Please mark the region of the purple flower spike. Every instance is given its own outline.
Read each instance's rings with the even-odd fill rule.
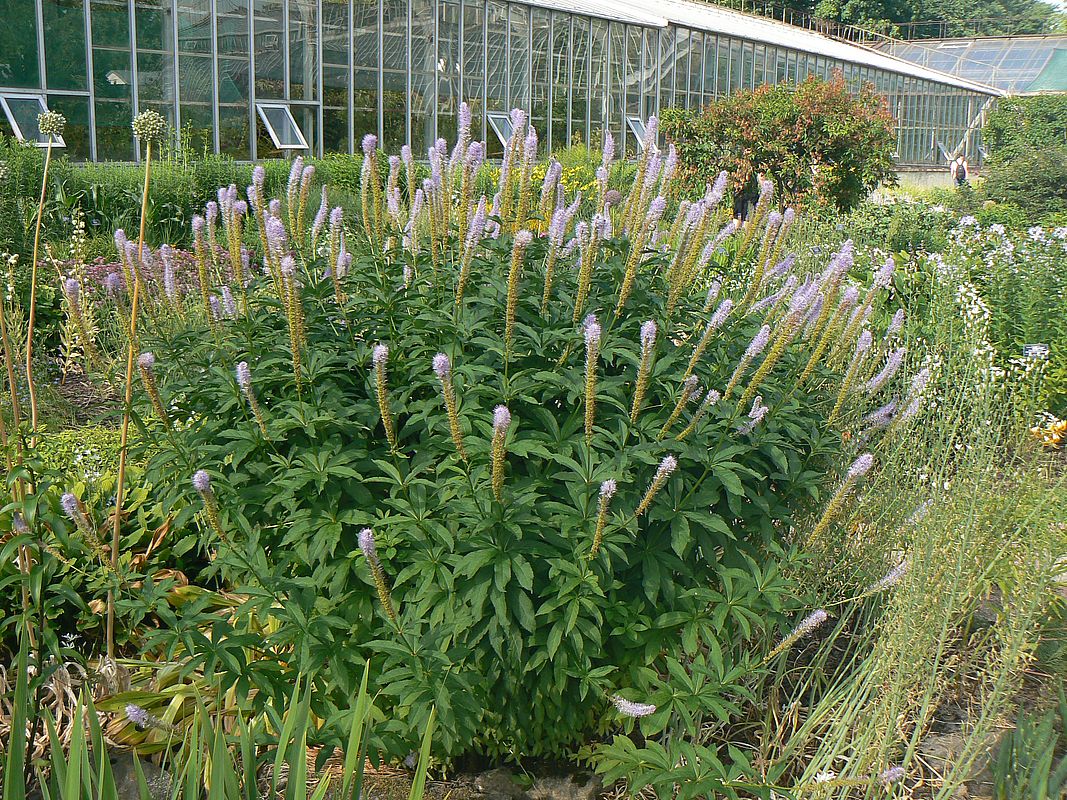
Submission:
[[[587,347],[592,347],[599,344],[601,336],[601,327],[595,315],[591,314],[585,319],[583,327],[584,336]]]
[[[362,138],[361,146],[364,153],[368,157],[374,154],[377,148],[378,142],[376,135],[368,133]]]
[[[618,695],[611,697],[611,701],[618,711],[625,716],[636,719],[650,715],[656,711],[656,706],[651,704],[635,702],[627,700]]]
[[[194,473],[192,480],[192,484],[195,490],[201,495],[205,495],[211,492],[211,480],[210,476],[206,471],[201,469]]]
[[[879,776],[879,780],[884,786],[888,786],[901,780],[906,776],[906,770],[900,766],[894,766],[882,772]]]
[[[243,391],[248,392],[251,388],[251,378],[250,367],[246,361],[241,361],[236,366],[235,373],[238,384]]]
[[[68,278],[64,283],[64,293],[71,303],[78,303],[80,296],[80,285],[76,278]]]
[[[510,411],[505,405],[499,405],[495,407],[493,414],[493,424],[494,432],[498,434],[503,434],[507,432],[512,420]]]
[[[156,362],[156,358],[152,352],[142,352],[138,358],[138,364],[140,368],[149,371],[153,368]]]
[[[126,705],[125,710],[125,714],[128,720],[140,728],[146,728],[150,726],[151,722],[151,716],[147,710],[140,706],[131,703]]]
[[[874,456],[869,454],[864,454],[857,458],[847,472],[847,479],[854,480],[865,475],[870,470],[874,463]]]
[[[434,372],[441,381],[445,381],[449,379],[451,372],[451,363],[449,357],[444,353],[437,353],[432,360],[432,364]]]
[[[655,321],[649,320],[642,324],[640,335],[642,349],[647,350],[653,348],[657,334],[657,327]]]
[[[375,538],[373,530],[369,527],[361,530],[358,535],[358,545],[364,556],[373,563],[377,563],[377,555]]]
[[[601,483],[599,492],[601,497],[609,500],[613,497],[617,490],[617,481],[614,479],[607,479]]]
[[[372,362],[376,367],[385,365],[388,360],[389,352],[388,346],[383,344],[377,344],[372,351]]]
[[[76,497],[70,493],[64,493],[61,499],[61,505],[66,515],[74,521],[78,521],[80,511]]]

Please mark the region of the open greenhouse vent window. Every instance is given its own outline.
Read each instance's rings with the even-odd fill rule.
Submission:
[[[276,147],[280,149],[309,149],[309,145],[294,118],[288,105],[272,103],[256,103],[256,109],[271,139]]]
[[[48,137],[40,133],[38,126],[38,115],[48,111],[43,95],[6,93],[0,95],[0,103],[16,138],[23,142],[30,142],[39,147],[47,147]],[[66,147],[63,136],[53,136],[52,144],[56,147]]]
[[[490,126],[499,139],[502,145],[506,148],[513,131],[510,114],[502,112],[487,112],[487,118]]]
[[[643,151],[645,146],[646,132],[646,128],[644,122],[640,117],[632,116],[626,118],[629,128],[637,140],[639,148]]]

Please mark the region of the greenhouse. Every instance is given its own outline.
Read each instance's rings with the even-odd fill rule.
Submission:
[[[46,107],[62,112],[69,121],[63,144],[73,159],[129,161],[139,157],[128,123],[140,111],[151,108],[164,114],[194,152],[217,152],[245,161],[293,153],[355,152],[364,133],[376,132],[387,151],[408,143],[421,153],[437,138],[453,136],[459,104],[464,99],[475,109],[476,128],[496,156],[509,132],[507,113],[513,106],[528,109],[547,150],[580,141],[597,143],[609,129],[631,154],[642,148],[647,118],[668,106],[694,107],[736,90],[841,72],[852,87],[870,81],[885,97],[898,125],[898,161],[903,165],[944,165],[947,155],[962,152],[977,163],[980,121],[997,89],[799,28],[701,3],[665,0],[652,4],[629,0],[541,0],[536,4],[491,0],[5,0],[8,24],[0,35],[0,105],[6,132],[35,141],[37,113]]]

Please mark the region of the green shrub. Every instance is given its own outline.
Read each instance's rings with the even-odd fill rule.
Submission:
[[[826,425],[836,397],[849,400],[840,416],[858,424],[850,394],[799,331],[811,288],[762,273],[775,250],[759,219],[724,253],[704,249],[729,216],[726,209],[708,207],[701,222],[662,224],[663,251],[645,247],[648,193],[630,194],[634,209],[628,235],[623,200],[611,215],[615,234],[595,245],[585,241],[590,222],[575,227],[584,243],[564,255],[562,238],[534,237],[524,253],[516,227],[542,227],[533,214],[540,187],[516,189],[521,170],[514,169],[500,196],[535,196],[527,218],[502,200],[499,236],[475,237],[469,253],[439,215],[471,206],[453,182],[444,203],[427,203],[399,247],[399,219],[375,215],[382,197],[363,208],[371,225],[348,229],[351,269],[335,283],[305,230],[291,230],[281,251],[297,254],[294,277],[260,278],[251,289],[247,312],[207,325],[198,293],[183,302],[183,324],[143,339],[155,354],[161,404],[183,424],[156,440],[147,475],[178,532],[204,507],[196,546],[213,555],[191,579],[241,585],[248,599],[236,620],[262,620],[272,634],[262,639],[237,624],[188,613],[170,635],[192,637],[202,625],[235,625],[234,641],[278,656],[267,665],[204,655],[231,683],[270,696],[289,690],[297,670],[312,673],[330,698],[347,694],[356,680],[352,667],[373,653],[384,669],[376,688],[396,717],[382,733],[390,753],[403,756],[434,704],[438,708],[444,754],[485,753],[497,757],[558,756],[611,724],[609,699],[620,692],[658,707],[640,723],[645,734],[732,717],[793,592],[779,569],[783,534],[809,515],[842,458],[840,436]],[[827,355],[847,363],[860,330],[841,319]],[[752,363],[742,357],[764,323],[776,343]],[[708,286],[720,270],[729,301],[751,313],[727,314]],[[637,371],[648,370],[644,401],[632,416]],[[559,260],[543,311],[542,300],[550,249]],[[600,339],[584,339],[580,319],[597,314]],[[643,345],[641,331],[650,320],[659,328],[654,344]],[[815,369],[802,392],[797,379],[809,361]],[[249,364],[244,391],[234,376],[240,362]],[[783,218],[760,205],[774,232]],[[580,251],[590,269],[571,268]],[[156,413],[142,400],[142,417]]]
[[[983,140],[990,152],[992,163],[1007,162],[1033,151],[1067,146],[1067,96],[1051,94],[1026,97],[1014,97],[1000,98],[988,117],[983,132]]]
[[[786,202],[797,204],[816,202],[849,209],[861,201],[880,183],[893,179],[894,126],[884,101],[870,85],[864,85],[856,96],[851,95],[839,72],[829,82],[812,77],[799,85],[783,84],[739,92],[708,104],[702,111],[670,109],[663,113],[662,128],[668,140],[676,145],[683,177],[689,190],[702,193],[720,170],[728,170],[733,191],[743,190],[757,173],[772,178]]]
[[[1001,160],[992,160],[988,167],[983,187],[984,191],[991,199],[1017,207],[1028,217],[1028,221],[1036,222],[1046,214],[1061,214],[1067,211],[1067,145],[1052,147],[1028,149]]]

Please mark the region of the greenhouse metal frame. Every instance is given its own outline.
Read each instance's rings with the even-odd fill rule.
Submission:
[[[616,0],[512,2],[505,0],[2,0],[15,9],[0,37],[0,106],[13,133],[33,142],[37,134],[26,113],[14,120],[6,98],[33,98],[68,117],[65,147],[74,159],[132,161],[140,156],[128,122],[148,107],[163,113],[193,152],[225,153],[243,161],[294,153],[357,152],[364,133],[376,133],[384,149],[394,151],[407,142],[421,154],[438,138],[453,136],[459,103],[467,100],[475,114],[474,132],[487,142],[490,156],[499,155],[508,109],[527,108],[546,152],[581,140],[598,146],[606,129],[632,154],[642,147],[647,118],[668,106],[697,107],[733,91],[842,72],[852,89],[868,81],[884,96],[897,123],[899,164],[938,166],[960,151],[977,163],[981,119],[999,90],[786,24],[688,0]]]

